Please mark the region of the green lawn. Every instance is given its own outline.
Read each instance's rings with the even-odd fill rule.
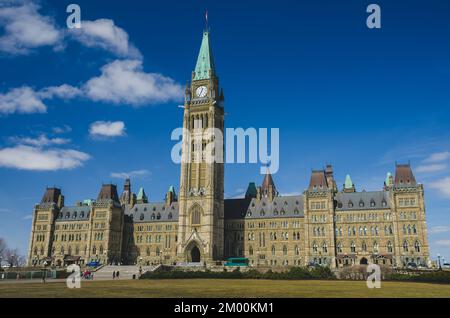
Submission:
[[[48,283],[44,285],[40,283],[0,283],[0,298],[9,297],[341,297],[450,297],[450,285],[406,282],[382,282],[381,289],[367,289],[365,281],[307,281],[264,280],[197,279],[184,279],[180,280],[151,280],[129,281],[82,281],[81,289],[68,289],[64,283]]]

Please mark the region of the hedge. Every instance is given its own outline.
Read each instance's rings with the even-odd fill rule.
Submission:
[[[203,271],[185,271],[177,269],[174,269],[170,271],[166,271],[146,272],[139,278],[144,279],[179,279],[202,278],[229,279],[262,279],[285,280],[321,279],[335,279],[336,277],[328,267],[319,267],[311,269],[299,267],[292,267],[289,271],[281,272],[273,272],[270,270],[264,273],[258,271],[254,269],[250,269],[249,271],[242,272],[237,268],[230,272],[225,269],[221,272]]]

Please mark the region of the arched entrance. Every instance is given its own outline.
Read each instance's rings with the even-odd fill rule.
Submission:
[[[200,251],[197,246],[193,246],[193,247],[190,252],[191,258],[191,262],[200,262]]]
[[[191,241],[191,243],[186,247],[185,252],[186,261],[189,262],[197,263],[201,262],[201,251],[197,242],[193,241]]]
[[[360,264],[361,265],[367,265],[368,263],[368,262],[367,258],[363,257],[362,259],[361,257]]]

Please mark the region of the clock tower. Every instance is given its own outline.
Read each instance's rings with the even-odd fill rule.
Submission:
[[[219,80],[216,75],[215,68],[210,42],[210,31],[205,29],[195,69],[192,73],[191,83],[186,86],[183,123],[184,132],[182,146],[182,157],[180,183],[177,255],[180,262],[205,262],[209,263],[215,260],[221,260],[223,256],[224,232],[224,176],[223,155],[224,101],[223,90],[219,90]],[[223,149],[218,150],[208,146],[214,143]],[[207,160],[215,157],[215,160]]]

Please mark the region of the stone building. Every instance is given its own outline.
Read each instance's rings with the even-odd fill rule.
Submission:
[[[401,267],[411,262],[425,266],[429,265],[429,255],[423,186],[417,183],[409,164],[395,166],[395,176],[388,174],[379,191],[358,192],[349,175],[341,188],[336,183],[332,166],[328,165],[323,169],[312,171],[308,188],[298,196],[280,196],[270,172],[265,175],[261,186],[250,183],[243,199],[224,199],[224,167],[222,163],[196,160],[207,155],[206,141],[196,143],[199,132],[212,128],[224,131],[224,94],[219,84],[211,49],[209,32],[205,30],[194,72],[185,92],[183,126],[189,132],[183,136],[179,196],[172,185],[162,202],[151,202],[142,187],[136,195],[128,178],[119,197],[115,184],[102,185],[96,200],[85,200],[73,206],[65,206],[61,189],[47,188],[41,201],[34,209],[28,259],[31,265],[40,265],[45,262],[57,265],[66,265],[72,263],[84,264],[90,261],[105,263],[144,264],[195,262],[212,264],[230,257],[246,257],[251,266],[305,266],[313,263],[333,267],[340,267],[355,264],[375,263]]]

